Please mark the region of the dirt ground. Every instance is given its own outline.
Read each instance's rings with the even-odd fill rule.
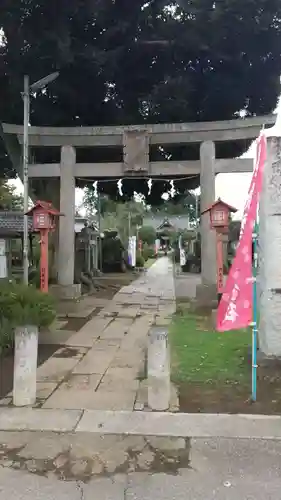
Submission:
[[[219,412],[237,414],[235,413],[250,414],[264,414],[281,415],[281,361],[276,361],[269,365],[258,367],[257,396],[257,400],[254,404],[251,400],[251,367],[249,362],[249,385],[229,384],[187,383],[183,383],[179,385],[179,397],[180,411],[183,412],[195,413],[199,412],[206,413],[215,413]]]

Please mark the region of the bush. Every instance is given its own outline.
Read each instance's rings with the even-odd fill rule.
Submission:
[[[13,344],[13,340],[14,336],[13,332],[13,328],[10,322],[5,318],[1,317],[0,320],[0,355],[1,357],[1,352],[7,348],[11,347]]]
[[[136,254],[136,267],[141,268],[143,268],[145,263],[145,261],[142,255],[141,256],[141,252],[138,250]]]
[[[0,315],[2,327],[2,332],[9,323],[11,330],[19,326],[34,325],[40,327],[50,325],[55,318],[56,314],[54,297],[38,290],[33,286],[28,286],[21,284],[17,284],[13,282],[5,282],[0,284]]]
[[[143,241],[143,243],[148,243],[146,244],[150,245],[155,243],[156,235],[157,237],[156,230],[151,226],[142,226],[139,231],[139,239]]]
[[[146,261],[155,257],[155,252],[153,248],[148,246],[147,244],[144,244],[142,252],[142,255],[145,261]]]

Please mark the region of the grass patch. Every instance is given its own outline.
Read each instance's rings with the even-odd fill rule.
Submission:
[[[249,366],[247,362],[248,347],[251,341],[251,335],[250,330],[243,330],[221,333],[217,332],[210,326],[211,322],[208,316],[199,316],[192,313],[185,312],[184,314],[175,316],[170,328],[170,339],[172,358],[172,378],[177,383],[217,383],[221,384],[236,383],[244,384],[249,383]]]
[[[144,268],[148,269],[149,268],[155,263],[155,259],[154,258],[150,258],[145,262],[144,267]]]

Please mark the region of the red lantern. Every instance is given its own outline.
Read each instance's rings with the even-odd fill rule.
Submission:
[[[33,215],[33,227],[34,231],[40,232],[40,251],[41,249],[40,258],[40,289],[44,292],[48,292],[48,235],[49,231],[53,231],[56,226],[56,219],[61,215],[58,210],[53,207],[51,203],[38,200],[35,205],[26,215]]]
[[[202,212],[202,215],[209,212],[210,216],[210,224],[211,228],[216,230],[217,254],[217,287],[219,299],[220,299],[224,287],[223,264],[223,249],[222,234],[227,233],[229,225],[230,214],[237,212],[237,209],[231,206],[224,202],[220,198],[208,208]]]
[[[224,202],[220,198],[208,208],[202,212],[202,215],[209,212],[210,216],[210,220],[211,228],[227,228],[229,225],[229,217],[231,213],[237,212],[237,209]]]

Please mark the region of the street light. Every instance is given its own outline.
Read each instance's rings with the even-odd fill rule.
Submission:
[[[24,103],[24,120],[23,143],[23,178],[24,194],[23,192],[24,200],[24,222],[23,245],[23,275],[24,283],[28,285],[28,272],[29,268],[28,253],[28,215],[26,215],[28,211],[28,202],[29,198],[28,193],[28,160],[29,162],[28,153],[29,149],[28,132],[30,113],[30,94],[46,87],[50,83],[54,81],[59,76],[59,72],[55,72],[31,84],[30,86],[28,74],[24,76],[24,91],[22,95]]]

